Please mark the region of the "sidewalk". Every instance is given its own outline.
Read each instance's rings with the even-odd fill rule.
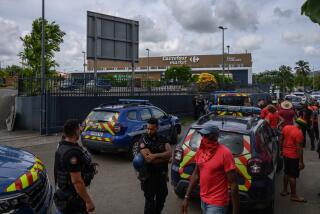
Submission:
[[[290,196],[284,197],[279,195],[282,189],[282,183],[283,173],[279,174],[277,180],[277,185],[275,199],[275,210],[276,210],[275,214],[320,214],[320,197],[316,195],[320,192],[320,159],[318,159],[318,155],[315,151],[311,151],[307,147],[304,152],[305,169],[300,173],[300,177],[297,181],[297,193],[305,198],[309,202],[305,203],[290,202]]]
[[[4,145],[13,147],[17,148],[21,148],[33,146],[42,145],[52,143],[57,143],[60,139],[62,134],[58,134],[49,136],[42,136],[38,133],[40,132],[32,131],[20,131],[9,132],[5,129],[1,129],[0,132],[0,145]]]

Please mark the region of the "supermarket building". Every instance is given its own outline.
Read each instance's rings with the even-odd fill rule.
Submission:
[[[182,65],[190,66],[193,74],[200,74],[206,72],[215,72],[222,73],[223,69],[222,62],[222,55],[181,55],[177,56],[145,57],[139,58],[139,62],[135,64],[135,79],[142,79],[159,80],[164,77],[165,70],[173,66],[184,66]],[[240,54],[235,54],[225,55],[225,74],[231,76],[237,85],[245,85],[252,84],[252,62],[251,53],[244,53]],[[117,61],[113,60],[97,60],[96,64],[97,68],[97,74],[109,74],[121,77],[130,77],[132,70],[130,62]],[[89,58],[87,68],[89,73],[93,74],[94,63]]]

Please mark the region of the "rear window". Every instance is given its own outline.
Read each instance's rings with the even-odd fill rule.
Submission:
[[[240,106],[244,106],[245,102],[249,102],[248,101],[249,98],[246,96],[220,96],[219,99],[219,105],[223,105]]]
[[[244,141],[246,137],[246,141],[247,140],[251,138],[249,136],[237,133],[225,132],[220,132],[219,143],[224,145],[229,148],[232,153],[232,154],[237,155],[242,154],[244,151]],[[191,129],[188,134],[186,138],[186,140],[188,140],[188,136],[191,136],[189,143],[189,145],[193,151],[195,151],[199,148],[201,141],[201,136],[195,129]],[[186,142],[184,143],[188,143],[189,142]]]
[[[95,122],[108,122],[113,121],[115,117],[118,112],[99,111],[93,111],[88,115],[87,120],[89,120]]]

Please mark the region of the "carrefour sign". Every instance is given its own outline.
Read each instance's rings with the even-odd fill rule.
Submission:
[[[162,56],[162,61],[169,61],[169,64],[172,65],[184,65],[188,63],[188,61],[192,63],[198,63],[200,60],[201,59],[197,56],[164,56],[163,58]]]

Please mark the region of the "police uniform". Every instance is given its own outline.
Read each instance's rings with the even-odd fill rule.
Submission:
[[[155,164],[150,163],[146,164],[146,172],[145,179],[141,180],[141,187],[144,192],[145,199],[145,203],[144,214],[160,214],[164,206],[165,200],[168,193],[167,183],[168,177],[168,162],[159,163]],[[146,134],[141,137],[140,141],[140,150],[145,149],[145,148],[149,149],[152,154],[158,153],[162,153],[166,151],[165,145],[170,142],[166,138],[159,135],[156,135],[152,137]]]
[[[70,172],[81,172],[81,175],[86,186],[90,185],[91,181],[96,173],[95,166],[96,164],[92,163],[90,154],[85,150],[77,143],[71,143],[63,140],[59,143],[58,148],[55,154],[54,174],[56,185],[56,191],[54,195],[54,199],[56,206],[62,213],[79,214],[86,213],[86,207],[85,203],[81,197],[77,193],[71,181]]]

